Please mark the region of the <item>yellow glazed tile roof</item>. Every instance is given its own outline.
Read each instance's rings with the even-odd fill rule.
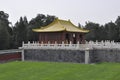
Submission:
[[[88,33],[89,31],[90,30],[85,30],[81,28],[79,28],[73,24],[72,24],[70,20],[66,21],[67,20],[61,20],[57,18],[52,22],[52,23],[44,27],[36,29],[33,29],[34,32],[58,32],[62,31],[73,32],[77,32]]]

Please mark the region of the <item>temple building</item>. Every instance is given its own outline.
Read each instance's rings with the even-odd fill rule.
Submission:
[[[48,25],[37,29],[33,29],[34,32],[38,32],[39,34],[39,42],[42,43],[46,44],[49,43],[53,44],[56,43],[61,44],[63,42],[67,44],[77,44],[79,42],[81,44],[85,43],[84,35],[89,32],[89,30],[85,30],[81,28],[78,28],[80,27],[74,25],[70,20],[66,21],[67,20],[63,20],[56,18],[53,22]]]

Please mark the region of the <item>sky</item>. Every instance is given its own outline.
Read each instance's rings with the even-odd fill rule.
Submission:
[[[85,22],[88,21],[89,21],[101,24],[102,25],[111,21],[113,21],[114,22],[120,14],[120,0],[0,0],[0,11],[4,11],[4,12],[9,14],[9,21],[13,23],[13,24],[17,22],[21,16],[27,16],[28,20],[30,20],[35,17],[36,17],[37,14],[53,15],[61,19],[67,20],[69,19],[76,25],[78,25],[79,22],[81,25],[85,25]]]

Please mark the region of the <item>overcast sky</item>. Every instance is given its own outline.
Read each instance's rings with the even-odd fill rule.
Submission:
[[[33,18],[39,13],[47,15],[47,14],[52,15],[54,15],[61,19],[66,19],[66,20],[70,19],[73,23],[77,25],[79,23],[83,24],[84,26],[86,21],[90,21],[95,22],[100,24],[104,24],[111,21],[115,22],[114,21],[116,20],[117,16],[120,16],[120,0],[0,0],[0,10],[3,11],[4,11],[9,14],[9,20],[14,24],[18,19],[19,21],[20,16],[27,16],[27,17],[29,21],[32,17]]]

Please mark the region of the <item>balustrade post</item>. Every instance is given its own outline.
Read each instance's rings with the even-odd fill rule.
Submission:
[[[48,41],[48,44],[50,44],[50,41]]]
[[[64,41],[62,41],[62,47],[60,48],[64,48],[65,46]]]
[[[77,44],[76,49],[79,49],[79,41],[77,41]]]
[[[89,64],[89,48],[86,48],[85,53],[85,64]]]
[[[57,43],[57,41],[55,41],[54,48],[58,48]]]
[[[21,60],[24,61],[24,48],[22,48],[21,56]]]
[[[71,50],[72,46],[72,41],[70,41],[68,45],[68,46]]]
[[[47,47],[51,48],[50,43],[50,41],[46,42],[48,43],[47,46]]]
[[[43,46],[43,41],[41,41],[41,49]]]
[[[22,47],[24,47],[24,40],[22,43]]]
[[[57,44],[57,41],[55,41],[55,44]]]
[[[69,45],[72,46],[72,42],[71,40]]]

